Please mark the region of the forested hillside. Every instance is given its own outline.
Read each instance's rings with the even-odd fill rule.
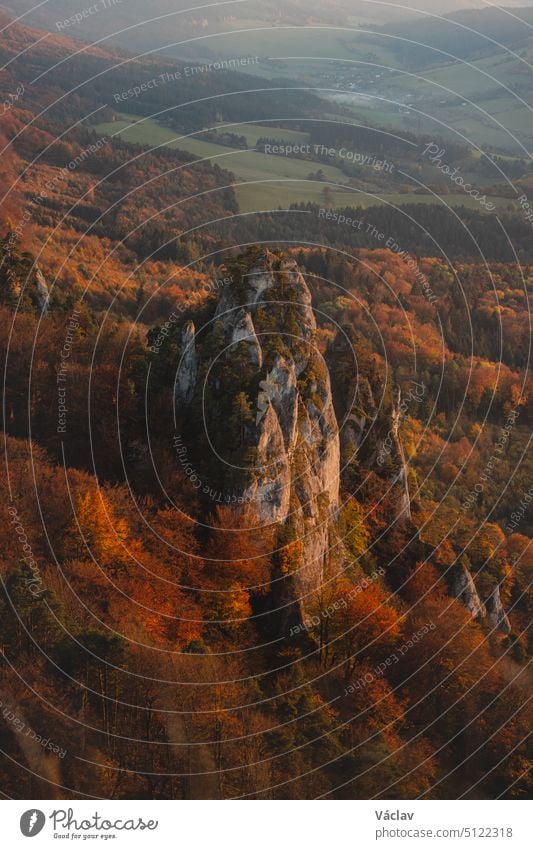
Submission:
[[[530,364],[532,268],[530,224],[512,207],[491,218],[473,208],[455,210],[435,204],[333,208],[329,198],[249,215],[240,208],[232,171],[167,145],[133,145],[95,132],[93,109],[113,121],[112,95],[171,67],[149,59],[133,67],[106,46],[79,51],[62,35],[42,41],[24,65],[19,55],[36,32],[16,25],[10,45],[2,45],[2,92],[12,96],[1,126],[0,338],[3,391],[0,597],[2,794],[14,799],[382,798],[523,798],[531,791],[528,713],[533,525],[530,439],[533,418]],[[315,122],[324,106],[318,95],[268,86],[265,97],[230,97],[250,84],[245,74],[205,75],[194,92],[206,108],[179,111],[182,131],[223,119],[307,116]],[[169,109],[170,93],[164,88],[149,108]],[[151,114],[138,100],[127,107],[137,115]],[[57,62],[53,85],[39,75]],[[177,106],[185,104],[194,89],[182,86]]]

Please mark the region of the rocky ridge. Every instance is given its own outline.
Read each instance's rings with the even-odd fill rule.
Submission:
[[[238,396],[244,394],[251,409],[240,435],[240,455],[252,458],[235,474],[229,462],[223,488],[239,494],[239,500],[251,505],[259,523],[281,525],[287,539],[297,540],[300,551],[297,562],[278,584],[284,586],[279,602],[295,601],[303,611],[305,601],[297,601],[318,588],[333,565],[329,555],[331,527],[338,506],[340,455],[339,431],[332,401],[329,372],[315,344],[316,323],[308,287],[295,261],[279,258],[267,252],[257,257],[246,272],[222,293],[210,326],[200,341],[196,340],[194,326],[190,321],[182,330],[182,353],[177,373],[175,394],[178,417],[202,391],[201,378],[204,383],[203,391],[227,403],[230,395],[234,406]],[[201,377],[198,368],[199,350],[218,346],[217,356],[210,361],[211,371]],[[234,383],[235,374],[227,374],[228,361],[239,364],[240,382]],[[209,432],[211,423],[207,421],[204,425]]]
[[[306,599],[346,564],[346,553],[336,534],[342,454],[343,460],[376,470],[391,493],[397,523],[411,522],[409,471],[399,432],[404,404],[399,388],[393,388],[389,413],[381,414],[368,378],[357,374],[349,380],[336,413],[332,397],[330,371],[316,345],[316,322],[309,288],[294,259],[282,259],[268,251],[244,260],[232,273],[233,283],[224,289],[213,316],[199,334],[191,320],[181,330],[181,351],[174,385],[177,421],[201,416],[194,432],[202,444],[199,456],[211,456],[207,477],[217,465],[218,493],[232,493],[231,502],[250,505],[259,524],[278,526],[280,546],[294,541],[297,554],[290,566],[280,560],[273,582],[273,604],[288,611],[283,623],[305,617]],[[462,564],[454,571],[449,592],[463,602],[474,618],[485,619],[491,626],[507,634],[510,628],[497,587],[483,604],[469,569]],[[340,333],[332,348],[341,353],[345,344]]]

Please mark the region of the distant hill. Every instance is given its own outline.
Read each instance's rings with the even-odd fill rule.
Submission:
[[[533,7],[529,6],[518,11],[505,8],[486,8],[479,10],[472,9],[459,11],[444,18],[425,17],[409,22],[398,22],[386,25],[383,29],[384,37],[376,39],[390,50],[394,51],[406,66],[421,66],[434,64],[447,58],[442,53],[449,53],[461,59],[473,59],[498,52],[504,47],[518,49],[524,47],[533,36]]]
[[[149,6],[140,0],[111,0],[106,4],[97,4],[97,12],[87,14],[88,4],[82,0],[49,0],[45,3],[37,4],[32,0],[4,0],[2,6],[15,16],[23,16],[23,22],[53,32],[61,32],[79,40],[90,41],[109,37],[111,41],[130,49],[134,48],[147,49],[211,32],[221,32],[247,25],[255,26],[280,24],[303,25],[324,23],[335,24],[365,22],[379,25],[413,19],[467,12],[472,26],[478,27],[476,21],[480,11],[487,12],[487,19],[494,18],[498,21],[507,18],[510,26],[513,18],[492,7],[488,9],[485,0],[390,0],[382,3],[371,0],[330,0],[326,3],[315,0],[287,0],[281,3],[276,0],[230,0],[207,8],[203,0],[154,0]],[[506,6],[515,11],[531,4],[531,0],[507,0]],[[85,13],[83,19],[71,22],[72,16]],[[431,29],[434,21],[430,19],[425,22]],[[421,32],[425,32],[424,23],[420,20]]]

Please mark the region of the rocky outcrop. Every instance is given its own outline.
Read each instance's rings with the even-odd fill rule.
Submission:
[[[190,404],[195,393],[198,368],[198,363],[195,340],[195,329],[193,321],[187,322],[182,331],[181,341],[182,345],[181,350],[181,355],[177,370],[175,386],[175,402],[178,409],[183,406]]]
[[[488,621],[492,629],[496,629],[505,634],[511,633],[511,626],[507,615],[503,607],[500,594],[500,586],[497,584],[492,591],[490,596],[486,601],[486,608]]]
[[[243,489],[243,497],[246,502],[253,504],[260,521],[266,524],[284,522],[289,512],[291,485],[291,468],[285,445],[283,431],[273,406],[268,405],[257,429],[257,461],[252,470],[251,483]]]
[[[452,577],[451,591],[453,596],[460,600],[470,612],[473,618],[483,618],[486,614],[486,609],[479,596],[473,579],[469,570],[465,564],[461,562]]]
[[[44,314],[48,311],[50,304],[50,295],[48,285],[42,271],[29,253],[19,254],[18,250],[16,234],[12,231],[0,246],[0,302],[6,302],[13,306],[18,302],[17,309],[24,309],[33,308]]]
[[[481,600],[471,573],[463,557],[452,573],[450,590],[452,595],[462,602],[474,618],[484,621],[492,629],[508,635],[511,631],[511,625],[502,603],[500,593],[500,586],[496,584],[485,603]]]
[[[234,346],[242,342],[246,343],[248,350],[248,355],[252,364],[261,369],[263,359],[261,347],[257,338],[251,316],[245,309],[240,309],[236,316],[235,323],[233,324],[230,345]]]
[[[239,258],[230,286],[225,288],[200,341],[190,320],[183,326],[175,389],[180,434],[190,429],[191,461],[204,485],[201,490],[216,494],[216,504],[250,504],[253,523],[276,528],[270,600],[274,609],[287,611],[279,616],[280,630],[306,616],[307,599],[343,566],[345,551],[336,536],[342,439],[343,463],[371,471],[374,479],[381,476],[393,518],[406,524],[412,520],[407,464],[401,436],[401,423],[410,402],[420,402],[425,388],[421,383],[403,397],[398,387],[378,405],[375,400],[376,379],[367,353],[367,376],[349,371],[354,352],[344,332],[333,342],[331,364],[335,377],[337,415],[333,405],[330,371],[316,344],[316,323],[309,289],[296,263],[266,252],[246,262]],[[463,603],[473,618],[486,620],[505,634],[511,627],[501,603],[498,586],[483,605],[465,557],[450,576],[450,593]],[[342,419],[342,437],[337,423]]]
[[[35,276],[35,293],[37,302],[40,309],[43,313],[47,312],[49,307],[50,298],[48,286],[40,268],[36,267]]]
[[[408,469],[402,442],[400,437],[399,428],[401,421],[401,391],[398,386],[393,393],[393,400],[392,404],[390,438],[392,443],[392,449],[391,454],[394,458],[397,469],[391,482],[397,485],[399,490],[396,514],[396,520],[406,519],[411,520],[411,502],[408,483]]]
[[[328,352],[328,360],[341,380],[342,390],[337,389],[336,404],[338,418],[341,423],[341,439],[343,467],[347,469],[355,460],[358,467],[370,470],[382,476],[387,485],[394,507],[395,520],[406,522],[411,521],[411,500],[409,488],[409,469],[402,442],[400,426],[408,405],[406,400],[402,400],[400,387],[393,389],[388,412],[382,398],[378,408],[369,379],[358,372],[357,355],[345,331],[341,328]],[[412,391],[409,396],[415,397]]]
[[[296,597],[304,596],[319,586],[328,570],[329,525],[338,503],[340,452],[338,428],[332,402],[329,372],[313,343],[316,326],[309,289],[295,262],[285,261],[274,269],[266,257],[251,269],[246,279],[245,299],[258,324],[277,313],[276,327],[282,331],[276,341],[283,345],[284,351],[273,356],[265,377],[260,383],[255,406],[258,431],[256,462],[250,472],[251,482],[245,490],[245,497],[253,501],[261,521],[290,524],[294,535],[302,544],[301,561],[292,575]],[[272,342],[272,336],[266,335],[266,342]]]
[[[374,397],[368,379],[362,376],[358,376],[353,403],[344,417],[341,438],[342,447],[348,449],[360,449],[364,436],[376,418],[377,412]]]
[[[261,381],[257,404],[256,423],[260,422],[268,405],[272,406],[279,421],[286,450],[290,452],[295,446],[297,435],[298,405],[298,393],[295,367],[293,362],[288,362],[279,354],[275,359],[272,369],[268,372],[265,380]]]
[[[295,261],[281,259],[268,252],[254,260],[233,284],[225,289],[216,308],[211,330],[204,343],[212,363],[222,363],[215,376],[206,368],[205,375],[212,392],[210,408],[215,424],[207,423],[205,429],[222,427],[232,417],[240,421],[238,432],[243,444],[239,456],[226,463],[231,480],[228,490],[240,490],[243,501],[252,505],[259,522],[268,525],[276,522],[282,530],[281,537],[298,540],[301,551],[298,562],[292,562],[289,575],[284,561],[279,602],[291,601],[303,612],[304,604],[300,599],[319,587],[330,567],[329,542],[331,523],[338,507],[340,454],[339,432],[332,401],[329,371],[315,344],[316,323],[311,302],[311,293]],[[189,405],[193,399],[199,359],[201,369],[202,353],[194,350],[194,330],[189,325],[184,329],[182,353],[176,384],[176,398]],[[223,366],[223,362],[243,363],[238,374]],[[236,414],[216,412],[217,398]],[[252,415],[247,416],[246,406],[249,402]]]

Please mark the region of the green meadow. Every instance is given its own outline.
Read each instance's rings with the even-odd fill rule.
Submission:
[[[183,137],[153,120],[121,113],[116,121],[99,124],[95,129],[100,135],[111,136],[117,135],[132,144],[168,147],[181,150],[200,160],[207,160],[232,173],[235,177],[233,185],[242,212],[288,208],[292,203],[307,202],[325,203],[338,208],[352,205],[365,207],[381,203],[402,204],[443,202],[451,206],[463,206],[473,208],[479,206],[476,200],[462,193],[445,195],[441,199],[429,194],[365,192],[347,185],[348,179],[337,166],[250,150],[242,150],[204,141],[194,136]],[[308,135],[302,132],[265,125],[248,125],[236,124],[222,127],[245,137],[252,147],[262,135],[290,143],[307,143]],[[320,168],[326,178],[324,182],[314,180],[309,176]],[[492,198],[498,208],[509,204],[508,199]]]

